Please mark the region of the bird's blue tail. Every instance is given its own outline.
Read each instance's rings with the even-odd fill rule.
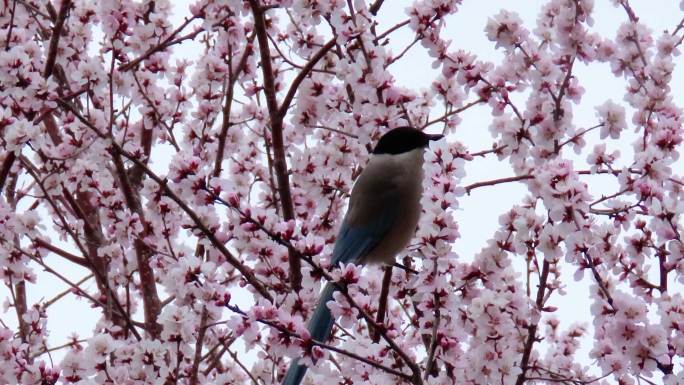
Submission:
[[[336,290],[333,284],[328,283],[325,288],[310,320],[308,326],[309,333],[312,339],[322,342],[326,342],[331,332],[334,321],[326,304],[333,299],[333,294]],[[298,359],[294,359],[291,363],[284,379],[281,385],[296,385],[300,384],[307,370],[307,367],[298,363]]]

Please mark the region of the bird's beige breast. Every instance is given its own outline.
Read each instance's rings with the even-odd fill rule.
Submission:
[[[362,175],[368,181],[374,182],[360,184],[364,186],[372,186],[369,191],[359,194],[369,198],[369,202],[380,207],[387,207],[396,210],[396,217],[393,225],[389,231],[365,258],[365,263],[391,263],[395,260],[395,256],[405,248],[414,234],[421,212],[420,200],[422,193],[422,180],[423,150],[418,149],[404,154],[375,156],[368,164]],[[370,207],[368,212],[377,211]]]

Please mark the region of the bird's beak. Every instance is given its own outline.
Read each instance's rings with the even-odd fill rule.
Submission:
[[[443,134],[431,134],[427,135],[429,141],[436,141],[441,139],[445,137],[444,136]]]

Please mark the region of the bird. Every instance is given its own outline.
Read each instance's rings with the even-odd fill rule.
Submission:
[[[352,188],[349,205],[334,245],[330,267],[350,263],[363,265],[383,263],[392,264],[397,253],[404,249],[412,237],[416,229],[422,209],[420,203],[422,193],[423,165],[423,153],[429,143],[443,138],[442,134],[428,134],[413,127],[397,127],[382,135],[374,148],[366,165]],[[328,283],[325,287],[307,326],[311,339],[325,343],[331,333],[334,320],[326,304],[333,299],[333,294],[337,290],[335,285]],[[282,385],[299,385],[307,371],[307,367],[293,359],[283,380]]]

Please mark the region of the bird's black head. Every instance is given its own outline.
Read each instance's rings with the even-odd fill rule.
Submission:
[[[408,127],[398,127],[387,132],[381,137],[373,151],[373,154],[387,154],[394,155],[408,152],[418,148],[426,147],[430,141],[442,139],[444,135],[435,135],[427,134],[414,128]]]

